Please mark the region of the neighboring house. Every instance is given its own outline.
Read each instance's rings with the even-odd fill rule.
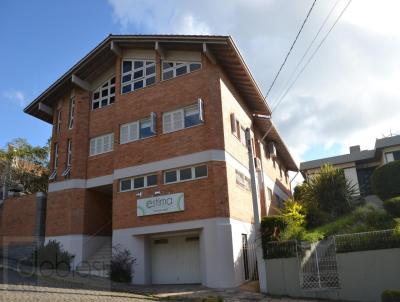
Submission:
[[[232,39],[225,36],[129,36],[110,35],[27,107],[25,112],[53,125],[50,184],[47,203],[46,240],[59,240],[64,248],[75,255],[75,264],[92,257],[107,242],[127,248],[137,260],[133,282],[139,284],[201,283],[206,286],[221,288],[237,286],[248,278],[247,257],[242,257],[241,250],[253,239],[254,223],[248,152],[245,136],[246,128],[250,128],[256,164],[261,213],[265,215],[283,200],[287,199],[291,191],[288,172],[298,169],[282,139],[270,119],[263,117],[271,115],[271,111]]]
[[[306,179],[314,174],[318,173],[319,169],[325,164],[331,164],[336,167],[344,169],[345,177],[354,184],[358,193],[362,196],[367,196],[372,194],[371,183],[371,175],[376,168],[389,162],[396,160],[400,160],[400,135],[398,135],[380,139],[376,139],[374,150],[361,150],[359,145],[350,147],[350,153],[342,155],[326,158],[303,162],[300,165],[300,169],[303,175]]]

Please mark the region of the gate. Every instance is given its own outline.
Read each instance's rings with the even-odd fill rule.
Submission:
[[[300,285],[303,290],[317,290],[338,288],[340,287],[337,266],[335,243],[334,236],[323,241],[313,243],[303,242],[299,244],[298,254],[298,258],[300,265]]]
[[[243,240],[242,245],[242,253],[244,280],[249,281],[259,280],[258,273],[257,263],[256,248],[257,248],[256,243],[247,243],[247,241]]]

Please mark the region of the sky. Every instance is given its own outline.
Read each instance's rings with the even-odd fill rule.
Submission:
[[[165,0],[85,0],[52,1],[48,0],[1,0],[0,5],[0,34],[2,39],[0,50],[0,148],[14,138],[23,137],[36,146],[45,144],[51,134],[51,126],[23,113],[23,108],[56,80],[109,34],[212,34],[231,35],[263,92],[267,91],[312,3],[312,0],[205,0],[201,1]],[[362,149],[373,147],[376,138],[400,133],[400,19],[397,15],[400,10],[400,0],[353,0],[340,20],[302,74],[273,113],[273,119],[286,143],[297,162],[346,153],[350,145],[361,145]],[[318,0],[283,70],[268,97],[268,103],[274,105],[285,90],[294,71],[302,69],[296,66],[331,9],[336,6],[316,42],[311,48],[310,55],[349,0]]]

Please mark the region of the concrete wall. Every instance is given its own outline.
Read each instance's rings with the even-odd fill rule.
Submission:
[[[380,301],[380,294],[386,289],[400,290],[400,249],[386,249],[379,250],[356,252],[337,254],[337,259],[340,287],[339,289],[312,291],[305,291],[300,289],[300,283],[299,264],[297,258],[286,258],[266,260],[265,262],[267,270],[267,286],[269,294],[278,295],[285,295],[295,297],[305,297],[331,299],[347,301]]]

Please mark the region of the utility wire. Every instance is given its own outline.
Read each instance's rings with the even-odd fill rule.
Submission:
[[[268,97],[269,93],[273,87],[281,71],[286,63],[287,60],[296,43],[305,24],[306,23],[317,0],[314,0],[308,12],[306,17],[303,22],[293,42],[285,58],[276,75],[264,98],[265,99]]]
[[[329,35],[330,33],[338,22],[352,1],[353,0],[349,0],[348,2],[339,15],[329,30],[319,44],[306,63],[297,75],[295,79],[277,102],[273,109],[272,107],[272,111],[273,113],[282,102],[287,94],[291,89],[297,81],[300,76],[304,71],[314,57],[317,52],[325,41]]]
[[[304,53],[302,57],[290,75],[285,85],[284,86],[285,88],[282,93],[277,99],[278,100],[281,98],[284,93],[284,92],[292,80],[298,69],[303,62],[305,58],[308,54],[311,48],[322,30],[325,26],[326,23],[332,14],[338,4],[341,0],[337,0],[333,6],[332,7],[327,16],[324,20],[315,36]],[[274,107],[274,105],[272,102],[272,107]]]

